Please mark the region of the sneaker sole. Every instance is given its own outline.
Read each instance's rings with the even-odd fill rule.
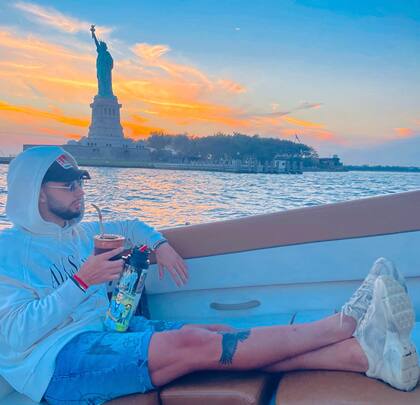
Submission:
[[[419,377],[418,357],[415,346],[411,342],[410,335],[414,325],[415,317],[411,302],[403,287],[395,280],[387,276],[382,276],[378,281],[383,289],[382,301],[386,308],[387,320],[387,343],[388,349],[385,349],[384,356],[387,355],[391,357],[397,373],[393,386],[401,390],[409,391],[414,388],[417,384]]]

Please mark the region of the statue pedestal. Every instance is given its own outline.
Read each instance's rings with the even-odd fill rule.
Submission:
[[[92,118],[87,139],[85,139],[85,143],[89,146],[105,146],[120,147],[128,141],[124,139],[123,129],[120,122],[120,110],[122,105],[118,103],[118,100],[116,96],[106,97],[95,96],[93,103],[89,105],[92,109]]]

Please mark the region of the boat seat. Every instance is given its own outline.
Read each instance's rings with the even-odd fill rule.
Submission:
[[[273,375],[261,372],[229,372],[207,371],[205,372],[198,372],[182,377],[162,388],[160,392],[154,391],[144,394],[133,394],[108,401],[105,405],[197,405],[198,403],[220,405],[267,405],[274,389],[277,378]],[[6,382],[3,387],[5,396],[0,404],[9,405],[30,405],[35,403],[28,398],[14,391]]]
[[[43,405],[47,405],[44,401],[39,403],[33,401],[29,398],[24,395],[14,391],[12,387],[0,376],[0,405],[34,405],[38,404]],[[135,394],[115,399],[107,402],[106,405],[160,405],[159,395],[157,391],[154,391],[149,393],[143,394]]]
[[[266,405],[269,401],[275,387],[276,377],[271,374],[256,371],[252,372],[243,372],[208,371],[193,373],[176,380],[161,389],[160,396],[162,405],[194,405],[201,404],[224,405]]]
[[[114,399],[110,401],[106,402],[106,405],[160,405],[159,395],[158,391],[154,391],[144,394],[134,394]]]
[[[308,404],[315,405],[336,404],[391,405],[399,404],[410,405],[420,404],[420,388],[419,384],[413,392],[405,392],[399,391],[380,381],[366,377],[362,374],[358,373],[334,371],[296,371],[284,374],[279,384],[276,396],[276,405],[291,405]]]

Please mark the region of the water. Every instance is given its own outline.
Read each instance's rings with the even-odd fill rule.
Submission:
[[[168,170],[112,168],[88,168],[92,178],[85,187],[86,195],[86,220],[97,220],[96,213],[89,203],[93,202],[103,208],[105,220],[119,219],[136,217],[156,227],[178,226],[187,223],[194,224],[229,219],[302,207],[349,200],[372,196],[420,189],[420,173],[347,172],[343,173],[306,173],[299,175],[245,174]],[[7,165],[0,165],[0,229],[10,225],[5,215]]]

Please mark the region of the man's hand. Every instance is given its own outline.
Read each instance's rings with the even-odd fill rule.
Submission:
[[[118,279],[123,267],[123,261],[122,259],[110,261],[111,258],[123,252],[125,248],[121,247],[122,248],[117,248],[98,255],[91,255],[76,274],[81,280],[89,286],[106,282],[113,280]]]
[[[159,278],[162,279],[164,274],[164,269],[166,268],[177,285],[180,286],[187,283],[188,277],[188,272],[187,267],[185,262],[177,252],[171,247],[169,243],[163,243],[157,248],[155,252],[157,265],[159,270]]]

